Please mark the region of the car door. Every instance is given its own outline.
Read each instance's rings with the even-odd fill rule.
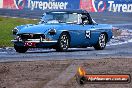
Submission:
[[[83,14],[79,14],[78,22],[79,20],[78,24],[71,24],[70,26],[66,26],[70,29],[70,34],[72,35],[71,38],[71,45],[70,43],[71,47],[76,46],[80,46],[85,47],[90,45],[91,40],[92,41],[91,37],[92,39],[92,32],[90,31],[95,30],[95,25],[91,24],[90,25],[88,21],[87,21],[83,23],[82,22],[82,18],[81,18]]]
[[[84,37],[83,38],[83,43],[81,43],[85,46],[90,46],[93,41],[94,41],[94,35],[95,37],[94,32],[95,29],[96,31],[96,27],[97,28],[95,24],[93,24],[91,19],[88,15],[84,14],[83,13],[81,18],[82,20],[82,28]]]

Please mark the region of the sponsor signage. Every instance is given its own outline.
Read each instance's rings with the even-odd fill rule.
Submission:
[[[109,9],[109,11],[118,12],[132,12],[132,2],[130,3],[124,3],[126,2],[122,3],[118,3],[114,1],[108,1],[109,7],[108,11]]]
[[[80,8],[83,9],[84,9],[90,12],[104,12],[108,11],[115,12],[132,12],[132,1],[130,0],[80,0]]]
[[[76,79],[77,83],[82,84],[80,85],[87,83],[119,83],[117,84],[121,83],[119,84],[126,83],[130,83],[131,82],[131,78],[130,74],[88,74],[84,68],[80,67],[79,67],[76,74]]]
[[[68,7],[69,2],[65,1],[66,2],[58,1],[46,1],[48,2],[44,1],[38,1],[28,0],[28,8],[32,9],[30,10],[38,9],[42,10],[49,9],[67,9]]]
[[[0,3],[3,7],[0,8],[15,9],[17,9],[22,10],[23,9],[36,10],[40,10],[55,9],[79,9],[80,0],[72,0],[74,1],[70,0],[7,0],[9,1],[5,0],[2,0]],[[4,3],[1,3],[2,2]]]
[[[108,11],[115,12],[132,12],[132,1],[130,0],[0,0],[0,8],[11,9],[19,9],[17,10],[27,9],[32,11],[35,10],[39,10],[56,9],[84,9],[90,12],[104,12]]]

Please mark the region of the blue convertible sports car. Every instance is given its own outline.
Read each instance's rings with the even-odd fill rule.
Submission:
[[[15,39],[11,41],[14,43],[14,47],[16,51],[17,52],[21,53],[25,53],[29,48],[53,48],[57,50],[55,51],[67,51],[69,47],[70,48],[81,47],[81,48],[92,47],[92,46],[97,50],[102,50],[105,48],[106,44],[112,37],[112,26],[107,24],[98,24],[92,19],[87,11],[83,10],[61,10],[57,11],[54,10],[50,11],[46,11],[43,15],[38,24],[30,24],[18,26],[14,28],[13,33],[15,35]]]

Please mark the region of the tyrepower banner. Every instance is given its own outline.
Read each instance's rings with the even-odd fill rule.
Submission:
[[[132,12],[132,0],[80,0],[80,8],[83,9],[84,9],[90,12],[105,12],[103,11],[107,12],[105,11],[118,12]]]
[[[9,9],[19,9],[17,10],[27,9],[32,11],[35,10],[39,10],[56,9],[84,9],[90,12],[104,12],[108,11],[115,12],[132,12],[132,0],[0,0],[0,8]]]
[[[17,9],[21,10],[24,9],[35,10],[39,10],[54,9],[79,9],[80,0],[0,0],[0,8],[11,9]]]

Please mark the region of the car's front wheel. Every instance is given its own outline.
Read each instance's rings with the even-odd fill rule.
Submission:
[[[14,50],[15,48],[16,52],[21,53],[25,53],[28,49],[28,47],[22,46],[18,46],[14,44]]]
[[[107,41],[106,36],[106,34],[105,33],[101,33],[99,36],[98,41],[96,45],[93,47],[97,50],[103,50],[106,46]]]
[[[58,40],[56,51],[63,52],[67,51],[69,47],[70,43],[70,37],[68,33],[64,32],[60,35],[60,36]]]

